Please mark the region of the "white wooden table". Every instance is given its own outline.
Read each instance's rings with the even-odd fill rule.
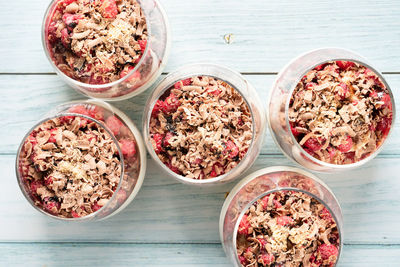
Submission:
[[[161,174],[150,159],[144,184],[136,199],[121,213],[106,221],[87,224],[68,224],[50,219],[35,211],[25,200],[19,190],[14,173],[14,163],[17,146],[24,134],[40,116],[58,104],[66,101],[84,98],[67,86],[55,75],[42,50],[40,35],[41,21],[49,0],[2,1],[0,12],[0,86],[2,101],[0,111],[0,266],[90,266],[94,265],[115,266],[194,265],[230,266],[219,242],[218,227],[219,212],[226,194],[236,182],[217,187],[204,189],[181,184]],[[264,102],[277,72],[292,58],[303,52],[320,47],[337,46],[354,50],[368,58],[382,71],[393,89],[398,105],[400,82],[400,4],[398,0],[314,0],[304,1],[282,0],[186,0],[161,0],[170,19],[173,35],[172,52],[165,72],[169,72],[184,64],[202,61],[224,64],[241,72],[254,84]],[[400,150],[399,124],[396,120],[395,130],[384,150],[378,157],[361,169],[336,175],[319,175],[335,192],[343,208],[345,221],[344,250],[339,266],[400,266]],[[273,165],[292,164],[277,148],[268,133],[260,156],[250,171]],[[140,126],[144,104],[149,91],[130,100],[115,103]],[[223,36],[232,32],[235,40],[230,44],[225,43]]]

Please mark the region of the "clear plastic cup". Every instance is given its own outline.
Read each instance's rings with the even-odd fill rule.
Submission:
[[[146,170],[146,150],[140,133],[133,123],[123,112],[104,102],[96,100],[80,100],[59,105],[48,113],[30,129],[23,139],[18,149],[16,160],[16,174],[19,186],[23,194],[28,201],[34,208],[50,217],[66,221],[78,221],[101,220],[108,218],[116,214],[125,208],[133,199],[141,188]],[[118,185],[113,194],[106,204],[96,211],[82,217],[74,218],[65,218],[54,215],[45,210],[41,204],[35,205],[35,201],[39,198],[32,194],[26,179],[28,172],[24,158],[25,143],[28,139],[31,133],[41,124],[54,118],[64,116],[71,116],[83,118],[95,123],[98,128],[103,128],[111,137],[114,143],[117,148],[121,166],[121,174]],[[136,153],[126,155],[121,149],[120,141],[123,140],[134,141]],[[114,128],[110,128],[105,121],[114,115],[121,123],[118,134]],[[84,106],[87,110],[94,112],[89,115],[85,115],[68,110],[77,106]]]
[[[74,79],[66,75],[63,71],[59,69],[54,61],[53,56],[50,50],[50,45],[47,39],[48,33],[48,27],[51,21],[56,5],[61,0],[53,0],[49,5],[45,14],[42,25],[42,44],[46,55],[50,63],[56,72],[62,79],[66,83],[79,92],[90,97],[110,101],[124,100],[139,94],[149,88],[161,74],[167,62],[171,44],[171,37],[170,28],[167,16],[159,1],[155,0],[137,0],[141,7],[146,18],[148,36],[147,45],[140,60],[135,66],[127,75],[120,79],[106,84],[88,84]],[[140,78],[136,77],[140,72]]]
[[[158,84],[149,97],[144,111],[143,124],[143,133],[146,145],[149,152],[152,157],[165,173],[179,181],[188,184],[198,185],[217,184],[229,181],[235,179],[252,165],[260,152],[264,134],[266,121],[265,118],[265,112],[257,93],[251,84],[239,73],[226,67],[212,64],[203,63],[184,66],[168,75]],[[247,104],[250,110],[252,118],[253,135],[252,142],[246,154],[236,167],[224,174],[214,178],[204,179],[193,179],[182,176],[172,171],[160,160],[155,152],[151,142],[149,126],[152,111],[157,100],[178,81],[195,76],[210,76],[223,81],[229,84],[240,93]]]
[[[259,170],[249,175],[240,181],[231,191],[225,201],[222,208],[219,223],[220,239],[226,254],[230,261],[236,266],[241,266],[237,253],[236,247],[237,247],[236,241],[238,228],[244,214],[255,201],[271,193],[283,190],[292,190],[302,192],[317,200],[328,209],[337,225],[340,241],[338,258],[339,260],[343,245],[343,221],[341,208],[339,203],[335,196],[325,183],[312,174],[300,169],[286,166],[275,166]]]
[[[321,172],[331,172],[349,170],[363,165],[375,157],[381,151],[383,146],[392,131],[392,126],[388,135],[378,149],[365,158],[352,164],[345,164],[341,165],[328,163],[315,158],[304,150],[294,137],[291,131],[288,117],[289,103],[293,92],[301,78],[309,71],[315,67],[326,62],[339,60],[356,62],[372,70],[379,77],[386,87],[389,93],[391,100],[393,109],[392,122],[395,122],[395,107],[394,98],[390,87],[380,72],[370,65],[366,59],[359,55],[351,51],[339,48],[325,48],[311,51],[301,55],[290,62],[284,67],[278,75],[273,85],[269,98],[267,106],[267,117],[268,125],[274,140],[277,145],[288,158],[308,169]]]

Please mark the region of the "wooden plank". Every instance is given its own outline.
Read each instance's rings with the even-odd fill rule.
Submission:
[[[0,214],[2,214],[0,222],[0,242],[17,241],[65,241],[146,242],[164,243],[171,242],[196,243],[219,243],[218,224],[220,210],[226,194],[236,182],[220,186],[205,188],[199,188],[181,184],[161,173],[152,160],[148,161],[148,167],[144,184],[136,199],[122,212],[106,221],[77,224],[61,222],[47,217],[34,210],[23,197],[16,182],[14,172],[14,166],[15,155],[1,155],[0,160],[0,167],[3,177],[0,181]],[[361,169],[340,174],[324,174],[319,175],[331,188],[339,199],[343,209],[345,225],[344,241],[348,244],[400,244],[400,229],[398,225],[400,214],[396,211],[400,209],[398,169],[400,158],[379,158],[374,160]],[[264,167],[279,165],[294,165],[282,156],[260,156],[250,171],[254,171]]]
[[[0,140],[4,140],[0,144],[0,153],[15,153],[21,140],[30,127],[52,108],[61,103],[73,100],[85,98],[66,85],[56,75],[0,75],[0,84],[3,84],[2,93],[3,97],[2,108],[0,111],[0,129],[7,129],[0,132]],[[145,103],[151,90],[149,90],[136,97],[123,101],[111,103],[125,112],[136,124],[140,129],[142,125],[142,115]],[[254,85],[257,90],[262,103],[266,105],[268,94],[276,75],[245,75],[248,80]],[[400,140],[400,136],[393,134],[382,152],[382,155],[393,154],[399,154]],[[280,150],[274,143],[269,133],[267,133],[261,153],[266,154],[281,154]],[[386,75],[388,81],[394,90],[400,87],[400,75]],[[395,94],[396,102],[400,104],[400,94]],[[394,129],[399,129],[400,125],[396,121]]]
[[[2,256],[0,259],[0,265],[8,266],[11,262],[13,266],[26,266],[26,263],[33,267],[52,266],[211,266],[231,266],[220,244],[122,244],[76,243],[22,243],[18,244],[12,243],[2,243],[0,246],[0,252]],[[382,266],[383,261],[386,266],[398,266],[398,257],[400,253],[400,246],[344,245],[343,252],[338,266],[343,267],[347,266],[352,267],[369,267]]]
[[[166,71],[171,71],[182,65],[190,62],[207,61],[225,64],[242,72],[277,72],[292,58],[306,51],[321,47],[342,47],[354,50],[368,58],[384,71],[400,71],[400,60],[395,60],[400,53],[400,28],[398,22],[400,6],[396,0],[384,0],[380,1],[368,0],[363,1],[351,0],[325,1],[316,0],[304,1],[296,5],[292,0],[250,1],[229,1],[229,8],[224,0],[183,1],[179,0],[161,0],[170,19],[173,37],[173,42],[170,59]],[[36,1],[21,0],[8,2],[7,7],[0,10],[1,32],[0,58],[7,63],[0,66],[0,72],[24,73],[53,72],[42,50],[41,39],[41,27],[42,19],[49,0]],[[234,42],[228,46],[222,37],[229,33],[234,33]]]

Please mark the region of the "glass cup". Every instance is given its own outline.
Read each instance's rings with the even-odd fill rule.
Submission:
[[[18,149],[16,160],[16,174],[19,186],[23,194],[30,204],[36,209],[50,217],[66,221],[78,221],[101,220],[108,218],[116,214],[125,208],[133,199],[141,188],[145,174],[146,168],[146,152],[144,144],[139,131],[133,123],[123,112],[104,102],[96,100],[80,100],[59,105],[48,113],[37,123],[30,129],[23,139]],[[38,200],[37,196],[33,195],[27,183],[28,170],[25,158],[25,145],[30,135],[39,125],[52,119],[64,116],[77,116],[96,123],[98,128],[103,128],[111,137],[117,149],[121,164],[121,174],[118,185],[112,196],[105,205],[96,211],[85,216],[76,218],[65,218],[53,215],[45,210],[43,206],[34,204]],[[132,155],[125,155],[121,147],[120,143],[121,139],[134,141],[136,153]],[[117,133],[116,127],[109,128],[107,118],[115,116],[121,123]],[[90,115],[86,115],[70,111],[70,109],[77,106],[84,106],[86,110],[91,111]]]
[[[331,172],[349,170],[360,166],[366,163],[372,159],[382,150],[383,144],[387,139],[392,131],[392,126],[388,135],[378,149],[365,158],[352,164],[345,164],[341,165],[324,162],[315,158],[304,150],[297,141],[290,130],[290,126],[288,117],[289,103],[293,92],[301,78],[309,71],[315,67],[326,62],[339,60],[356,62],[370,69],[377,74],[387,88],[391,99],[393,110],[393,114],[392,121],[395,122],[395,106],[393,94],[388,84],[380,72],[373,67],[361,56],[351,51],[339,48],[325,48],[311,51],[299,56],[287,64],[278,75],[273,85],[267,106],[267,121],[274,140],[277,145],[288,158],[308,169],[321,172]]]
[[[229,181],[237,177],[250,167],[254,162],[260,152],[266,124],[264,108],[262,106],[257,93],[251,84],[239,73],[226,67],[212,64],[203,63],[184,66],[168,75],[158,84],[149,97],[145,108],[143,120],[143,132],[146,145],[149,152],[152,157],[165,173],[179,181],[188,184],[198,185],[217,184]],[[243,98],[247,103],[252,117],[253,135],[252,142],[246,154],[236,167],[224,174],[211,179],[195,179],[187,178],[172,171],[160,160],[155,152],[151,142],[149,126],[152,111],[157,100],[178,81],[194,76],[210,76],[223,81],[229,84],[241,94]]]
[[[171,42],[170,26],[165,12],[158,0],[137,0],[142,9],[146,19],[148,36],[147,45],[140,60],[135,66],[127,75],[120,79],[106,84],[88,84],[74,79],[65,74],[56,64],[47,38],[49,25],[57,4],[60,0],[53,0],[46,11],[42,25],[42,43],[45,53],[53,68],[63,81],[79,92],[90,97],[110,101],[124,100],[139,94],[149,88],[161,74],[166,64],[170,50]]]
[[[302,192],[316,199],[328,209],[337,225],[340,241],[338,259],[339,259],[343,244],[343,221],[341,208],[338,201],[333,193],[326,184],[312,174],[301,169],[284,166],[275,166],[262,169],[251,174],[240,181],[231,191],[225,201],[222,208],[219,223],[220,239],[227,256],[235,266],[241,266],[237,253],[236,247],[237,247],[236,241],[238,228],[244,214],[255,201],[273,192],[284,190],[290,190]]]

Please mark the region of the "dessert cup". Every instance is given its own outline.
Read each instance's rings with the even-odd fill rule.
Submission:
[[[235,266],[241,266],[237,253],[236,244],[238,228],[244,214],[253,203],[265,196],[277,191],[288,190],[302,192],[317,200],[327,208],[337,225],[340,241],[338,251],[339,251],[338,258],[339,259],[343,244],[343,221],[341,208],[333,192],[319,179],[310,173],[297,168],[282,166],[275,166],[259,170],[249,175],[243,179],[231,190],[222,207],[219,224],[220,238],[227,256]]]
[[[295,138],[291,130],[288,113],[291,98],[296,86],[303,76],[315,67],[330,61],[349,61],[357,63],[366,67],[373,71],[380,79],[386,88],[389,94],[392,107],[392,122],[395,122],[395,105],[392,91],[381,73],[369,64],[367,60],[354,52],[338,48],[326,48],[310,51],[296,58],[286,65],[278,75],[273,85],[269,98],[267,106],[267,118],[268,124],[275,142],[285,155],[290,159],[306,168],[316,171],[323,172],[331,172],[349,170],[360,166],[366,163],[375,157],[381,150],[384,144],[392,131],[392,127],[390,127],[389,133],[378,148],[368,156],[356,162],[348,164],[333,164],[322,161],[314,157],[305,151]]]
[[[171,44],[171,36],[169,23],[165,12],[158,0],[137,0],[146,18],[148,38],[146,47],[138,63],[123,77],[117,80],[103,84],[91,84],[82,82],[72,78],[67,75],[57,66],[48,38],[49,26],[57,5],[60,0],[53,0],[46,11],[42,25],[42,44],[48,59],[53,68],[63,81],[79,92],[90,97],[110,101],[115,101],[127,99],[141,93],[150,87],[160,75],[167,62]]]
[[[145,175],[146,167],[146,152],[144,144],[139,131],[133,123],[123,112],[104,102],[96,100],[80,100],[66,103],[59,105],[48,113],[30,129],[23,139],[19,147],[16,159],[16,174],[19,186],[23,194],[28,201],[34,208],[50,217],[66,221],[78,221],[101,220],[108,218],[116,214],[125,208],[133,199],[140,189]],[[58,216],[47,211],[44,207],[42,200],[35,194],[33,194],[27,180],[29,167],[24,159],[25,146],[28,139],[37,127],[52,119],[61,117],[68,118],[67,116],[77,117],[95,123],[97,128],[102,128],[111,138],[118,151],[121,173],[118,184],[115,190],[104,206],[85,216],[72,218],[62,217]],[[132,141],[135,147],[128,150],[122,148],[121,145],[126,140]],[[70,111],[77,107],[85,107],[86,110],[93,111],[90,115],[83,114],[79,111]],[[114,127],[106,119],[111,117],[119,120],[119,128]]]
[[[265,117],[264,110],[260,104],[259,98],[255,90],[249,82],[240,74],[228,68],[217,65],[203,63],[205,64],[196,64],[185,66],[165,77],[156,87],[150,96],[146,104],[143,120],[143,132],[146,145],[151,156],[162,169],[166,173],[170,176],[183,183],[197,185],[217,184],[229,181],[235,178],[249,168],[254,162],[260,151],[264,134],[265,126]],[[213,178],[199,179],[188,178],[174,172],[161,161],[155,151],[152,145],[150,131],[150,122],[152,115],[153,108],[158,100],[167,93],[174,84],[188,78],[196,77],[197,76],[206,76],[211,77],[226,83],[237,91],[246,103],[250,113],[252,124],[252,140],[247,152],[236,166],[231,169],[226,173]]]

